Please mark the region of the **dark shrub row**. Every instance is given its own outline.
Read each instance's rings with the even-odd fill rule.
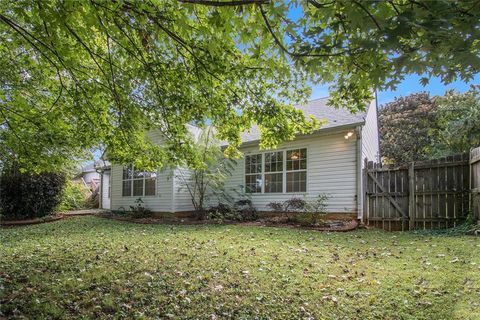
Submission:
[[[43,173],[39,174],[21,173],[16,174],[8,174],[0,176],[0,211],[2,220],[16,220],[38,218],[43,217],[54,212],[61,200],[62,192],[66,181],[64,175],[56,173]]]

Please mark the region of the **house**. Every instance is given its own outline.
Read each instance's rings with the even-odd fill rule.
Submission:
[[[81,167],[79,171],[74,178],[74,181],[76,181],[80,182],[90,189],[90,191],[95,192],[98,187],[101,178],[99,173],[97,172],[95,167],[95,163],[90,163],[86,165]]]
[[[237,164],[226,184],[228,189],[243,186],[250,194],[253,205],[260,211],[269,211],[268,203],[285,201],[295,196],[313,200],[320,194],[325,194],[329,197],[327,211],[331,213],[362,217],[362,167],[364,159],[375,160],[379,158],[379,145],[377,123],[377,108],[375,99],[367,107],[367,111],[353,114],[343,109],[337,109],[327,106],[328,97],[311,101],[307,104],[299,107],[307,115],[312,115],[319,119],[325,119],[329,122],[313,133],[299,136],[292,141],[283,143],[276,150],[259,150],[259,131],[255,127],[242,135],[243,143],[240,149],[244,155]],[[111,197],[108,203],[112,209],[129,209],[136,199],[142,198],[144,206],[155,212],[185,213],[194,211],[188,191],[181,187],[176,174],[170,170],[160,170],[156,172],[140,172],[131,167],[113,164],[103,179],[111,184]],[[154,134],[150,138],[160,141],[161,137]],[[109,187],[101,183],[104,189]]]

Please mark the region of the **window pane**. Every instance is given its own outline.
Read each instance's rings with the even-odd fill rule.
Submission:
[[[300,151],[300,159],[306,159],[307,157],[306,152],[306,148],[298,150]]]
[[[282,171],[283,169],[283,152],[274,152],[270,153],[266,153],[265,156],[265,172],[275,172]]]
[[[123,181],[122,190],[122,196],[131,196],[131,180],[126,180],[128,181]]]
[[[147,179],[148,178],[156,178],[157,174],[156,172],[143,172],[143,176]]]
[[[283,184],[283,173],[276,173],[272,174],[265,174],[265,193],[274,193],[278,192],[279,193],[283,192],[282,188]]]
[[[301,171],[297,172],[288,172],[287,175],[287,192],[306,192],[306,171]]]
[[[133,180],[133,196],[143,196],[143,184],[144,180],[142,179],[138,179],[140,180]]]
[[[133,178],[142,178],[144,176],[144,172],[140,170],[135,169],[133,172]]]
[[[156,179],[154,178],[147,178],[149,179],[145,179],[145,196],[151,196],[155,195],[155,189]]]
[[[302,159],[301,161],[300,159],[300,169],[305,170],[307,165],[306,164],[306,159]]]
[[[262,156],[263,155],[260,154],[256,155],[249,155],[245,157],[245,172],[248,173],[261,173],[262,167],[261,169],[262,163]]]
[[[246,182],[245,191],[248,193],[260,193],[261,191],[262,182],[261,175],[246,175]]]
[[[127,166],[123,168],[123,178],[124,180],[129,179],[133,178],[132,177],[132,168],[131,166]]]
[[[307,156],[307,152],[306,147],[302,149],[288,150],[287,153],[287,161],[286,165],[288,171],[295,170],[303,170],[307,169],[307,161],[306,163]]]

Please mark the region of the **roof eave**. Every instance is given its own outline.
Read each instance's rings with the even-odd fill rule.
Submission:
[[[340,130],[348,128],[354,128],[359,126],[363,126],[365,124],[365,120],[362,120],[362,121],[350,123],[342,125],[329,127],[321,128],[309,134],[301,134],[296,136],[296,138],[302,137],[313,136],[326,133],[331,131]],[[251,146],[258,144],[260,140],[258,138],[257,140],[253,140],[245,142],[243,142],[240,146],[240,147],[244,147]],[[227,144],[228,145],[223,145],[225,146],[229,145]]]

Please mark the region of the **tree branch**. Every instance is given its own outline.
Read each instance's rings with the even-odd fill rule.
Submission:
[[[252,5],[252,4],[259,5],[264,4],[270,2],[270,0],[248,0],[226,1],[204,0],[178,0],[179,2],[193,4],[210,6],[219,7],[231,6],[235,6]]]
[[[355,0],[352,1],[363,10],[369,17],[379,30],[382,31],[382,29],[377,21],[373,15],[359,2]]]

